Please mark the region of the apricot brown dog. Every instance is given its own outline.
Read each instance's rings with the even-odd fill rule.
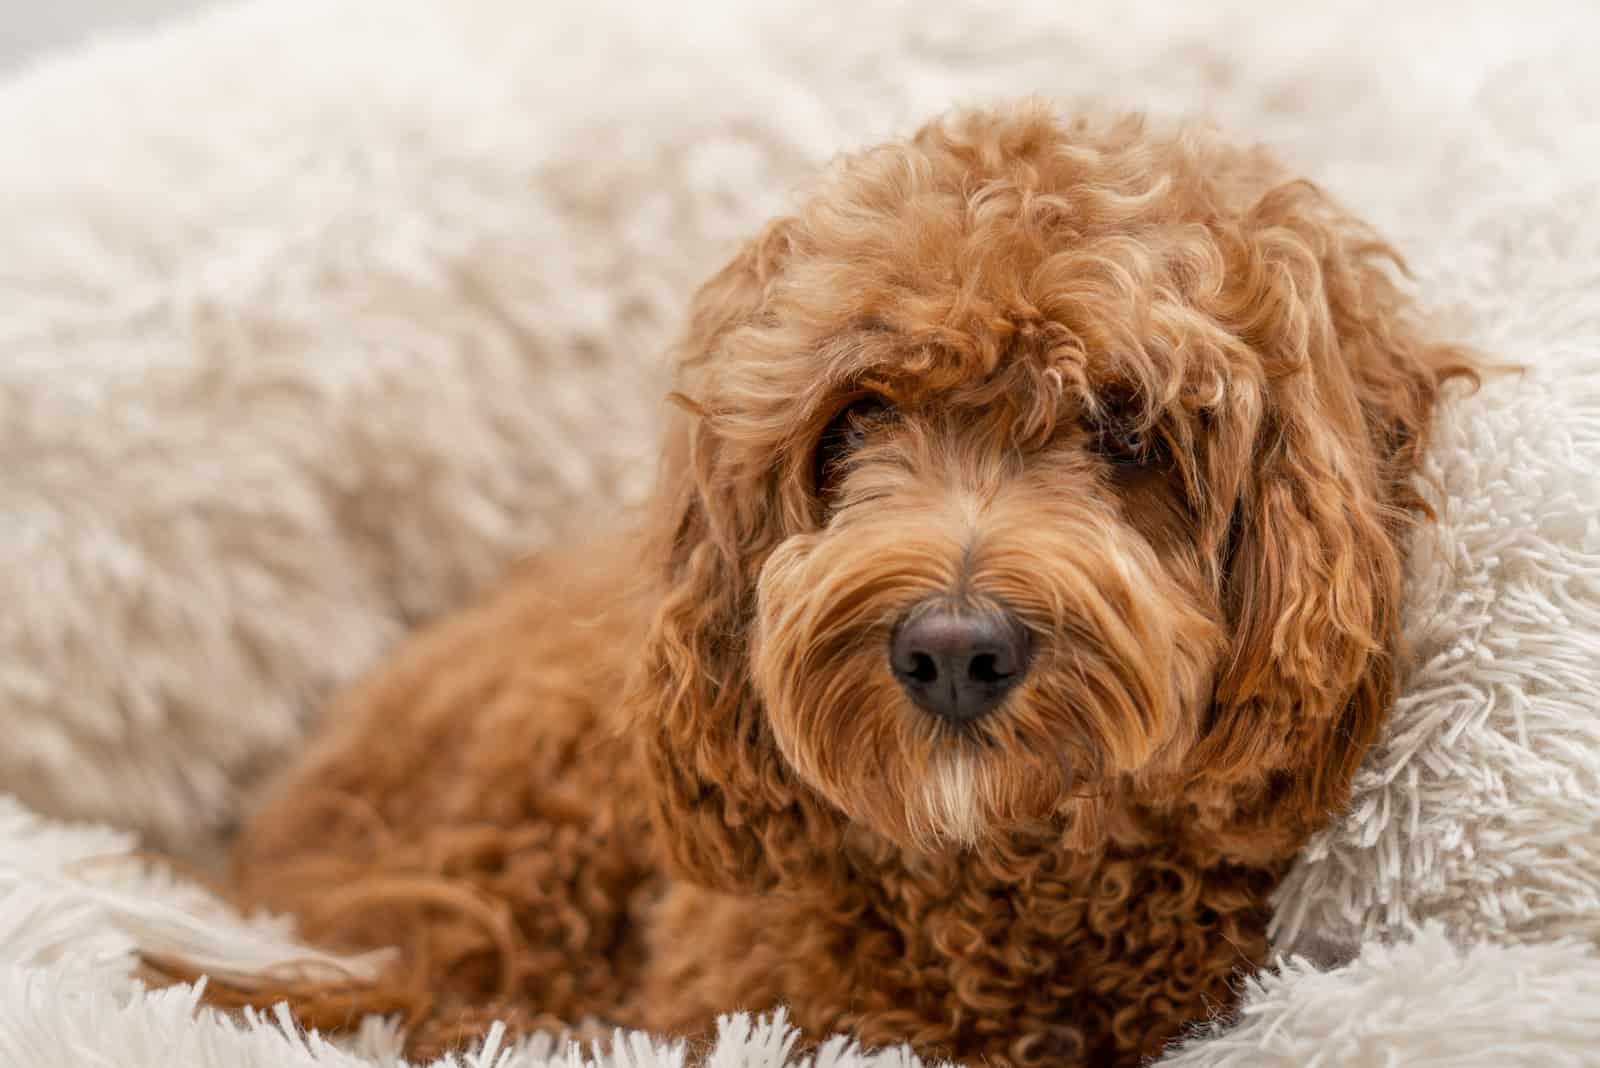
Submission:
[[[1423,511],[1412,484],[1443,382],[1473,376],[1464,352],[1428,338],[1395,280],[1395,257],[1373,233],[1259,152],[1234,150],[1195,130],[1156,136],[1138,121],[1067,121],[1030,104],[952,117],[839,164],[794,215],[774,220],[702,288],[675,356],[676,390],[653,507],[640,532],[532,560],[470,610],[436,625],[330,710],[323,733],[252,821],[236,853],[239,895],[298,914],[309,936],[340,947],[401,946],[389,993],[404,994],[419,1043],[447,1044],[496,1014],[529,1028],[598,1020],[685,1034],[704,1034],[720,1011],[785,1007],[809,1037],[846,1030],[870,1045],[907,1041],[925,1054],[1000,1065],[1132,1064],[1230,1002],[1237,977],[1262,961],[1269,893],[1303,842],[1344,806],[1351,777],[1391,706],[1404,543]],[[313,1019],[316,992],[294,1000]]]

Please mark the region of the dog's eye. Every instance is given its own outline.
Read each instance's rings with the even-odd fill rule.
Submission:
[[[1096,450],[1110,462],[1121,467],[1143,467],[1159,464],[1165,457],[1165,445],[1158,431],[1153,427],[1146,427],[1143,420],[1126,410],[1112,409],[1101,416],[1091,427],[1092,442]]]
[[[862,447],[874,431],[893,420],[895,412],[887,400],[875,395],[867,395],[858,398],[839,411],[828,424],[818,441],[814,466],[814,482],[820,496],[828,496],[845,463],[851,455]]]

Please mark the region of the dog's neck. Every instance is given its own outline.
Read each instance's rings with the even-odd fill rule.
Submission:
[[[1154,1053],[1180,1020],[1203,1016],[1207,1005],[1225,1004],[1235,974],[1258,967],[1265,958],[1271,893],[1288,864],[1285,857],[1261,864],[1237,863],[1221,855],[1204,831],[1195,838],[1169,816],[1128,811],[1090,848],[1075,844],[1067,828],[1042,824],[1012,830],[975,846],[912,852],[860,827],[847,828],[839,855],[850,871],[750,898],[755,928],[780,960],[792,945],[822,946],[842,990],[884,1005],[902,1005],[917,997],[939,998],[951,1023],[932,1046],[953,1054],[983,1047],[978,1021],[994,1015],[996,992],[1034,990],[1039,997],[1006,1002],[1014,1030],[1069,1035],[1053,1050],[1072,1063],[1123,1063],[1115,1049],[1130,1044]],[[843,1026],[860,1029],[867,1040],[887,1041],[905,1036],[848,1012],[801,1021],[824,1031]],[[1125,1023],[1084,1024],[1128,1014]],[[1150,997],[1167,999],[1158,1010],[1145,1004]]]
[[[926,850],[903,847],[857,824],[843,829],[840,857],[857,875],[892,876],[918,881],[947,882],[959,871],[963,883],[1029,884],[1041,878],[1063,883],[1093,879],[1105,865],[1130,860],[1183,864],[1195,871],[1256,872],[1273,881],[1282,876],[1313,830],[1287,821],[1270,802],[1271,791],[1265,784],[1257,789],[1125,794],[1089,804],[1057,818],[1000,829],[974,843],[945,843]]]

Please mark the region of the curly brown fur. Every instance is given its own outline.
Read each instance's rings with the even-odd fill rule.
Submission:
[[[445,1044],[496,1012],[534,1027],[589,1018],[687,1034],[704,1033],[718,1012],[785,1005],[809,1037],[845,1029],[869,1044],[909,1041],[925,1053],[999,1064],[1131,1064],[1231,1001],[1235,978],[1262,960],[1268,894],[1298,848],[1339,809],[1393,698],[1403,543],[1422,506],[1410,487],[1443,381],[1471,374],[1464,353],[1425,337],[1393,280],[1394,254],[1312,186],[1196,132],[1156,137],[1136,121],[1063,123],[1041,106],[961,114],[842,163],[797,214],[774,221],[699,292],[677,359],[677,394],[654,511],[643,537],[536,560],[475,608],[438,626],[330,712],[328,730],[255,818],[236,855],[240,895],[298,913],[311,937],[345,947],[401,943],[407,963],[384,996],[407,991],[422,1043]],[[928,600],[1007,609],[1026,631],[1031,666],[995,713],[957,728],[917,708],[890,667],[888,647],[897,622]]]

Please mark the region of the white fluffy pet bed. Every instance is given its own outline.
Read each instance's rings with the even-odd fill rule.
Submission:
[[[618,0],[552,5],[503,0],[260,0],[164,32],[71,55],[0,84],[0,789],[21,799],[0,803],[0,1068],[111,1063],[130,1068],[392,1064],[396,1036],[380,1020],[338,1049],[272,1019],[233,1020],[197,1007],[193,990],[143,990],[134,951],[186,951],[222,972],[300,955],[283,921],[242,921],[181,881],[128,858],[132,832],[205,861],[260,779],[288,758],[321,696],[370,665],[404,629],[453,605],[519,551],[590,528],[648,486],[662,347],[693,284],[831,153],[901,133],[945,105],[1041,92],[1065,103],[1212,115],[1234,138],[1264,141],[1372,220],[1410,256],[1421,298],[1451,334],[1532,370],[1496,381],[1446,414],[1433,457],[1443,524],[1416,546],[1406,615],[1415,664],[1385,742],[1368,760],[1349,816],[1313,844],[1280,893],[1275,939],[1287,962],[1248,985],[1242,1009],[1167,1055],[1166,1066],[1544,1066],[1600,1063],[1600,102],[1600,11],[1591,3],[1290,5],[828,0],[788,9],[733,1],[654,14]],[[710,1066],[779,1068],[792,1047],[781,1022],[731,1019]],[[582,1063],[582,1052],[492,1044],[464,1063],[496,1068]],[[637,1035],[601,1063],[638,1068],[686,1064],[687,1051]],[[909,1064],[901,1051],[868,1058],[838,1044],[824,1065]]]

